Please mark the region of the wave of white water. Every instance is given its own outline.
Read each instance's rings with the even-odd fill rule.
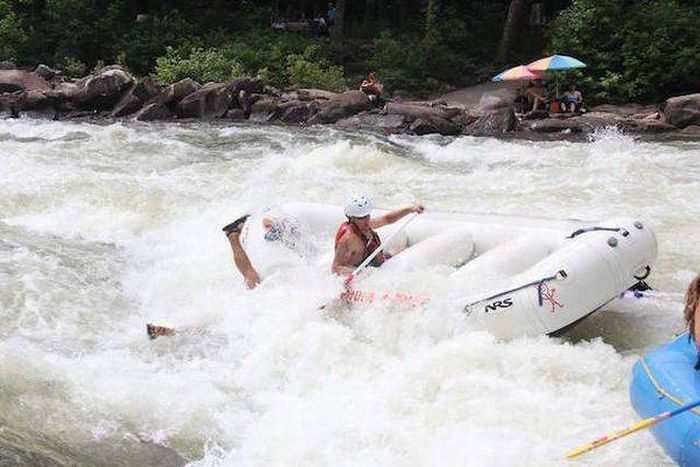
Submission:
[[[632,301],[595,315],[563,339],[538,338],[499,342],[486,333],[470,333],[461,323],[459,312],[437,303],[413,311],[374,309],[328,317],[316,309],[340,288],[327,272],[310,268],[273,275],[254,291],[245,290],[231,263],[230,250],[219,228],[239,215],[289,199],[340,203],[350,191],[367,191],[379,206],[393,207],[419,200],[429,209],[594,219],[631,214],[644,218],[656,230],[661,253],[651,281],[661,291],[679,294],[699,268],[696,222],[700,211],[700,144],[641,142],[610,131],[586,143],[507,141],[486,138],[380,137],[322,128],[188,124],[94,124],[20,120],[0,121],[0,398],[0,454],[51,463],[170,465],[189,461],[195,465],[564,465],[562,456],[569,448],[637,420],[626,398],[630,367],[641,353],[669,339],[683,324],[678,300]],[[664,465],[669,462],[648,433],[636,434],[583,457],[577,465],[618,465],[621,457],[629,464]],[[144,335],[145,322],[199,327],[203,330],[150,343]]]

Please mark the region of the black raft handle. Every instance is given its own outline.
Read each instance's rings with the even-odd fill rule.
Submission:
[[[650,275],[651,271],[651,269],[649,265],[646,265],[645,268],[645,272],[643,276],[641,276],[633,275],[633,277],[639,281],[641,281],[645,279]]]

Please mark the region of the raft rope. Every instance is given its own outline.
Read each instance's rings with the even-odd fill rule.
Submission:
[[[473,305],[509,294],[532,286],[537,284],[539,306],[543,306],[543,301],[542,286],[547,282],[556,280],[560,277],[563,279],[567,277],[567,273],[563,270],[559,270],[555,275],[550,276],[534,281],[528,283],[515,288],[511,289],[480,299],[469,304],[467,307],[473,306]]]
[[[603,227],[599,226],[594,226],[592,227],[588,227],[579,229],[575,231],[569,236],[564,238],[573,238],[577,236],[585,233],[597,231],[601,231],[620,232],[623,237],[629,236],[629,232],[626,229],[622,228]]]
[[[655,389],[661,396],[665,397],[679,406],[683,406],[685,403],[681,400],[669,393],[660,386],[653,376],[643,357],[640,361],[641,365]],[[695,414],[695,415],[700,416],[700,409],[694,408],[689,410]]]

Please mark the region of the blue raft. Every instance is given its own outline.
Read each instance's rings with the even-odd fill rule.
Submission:
[[[630,398],[635,411],[643,418],[651,417],[666,411],[671,411],[700,398],[700,373],[693,368],[698,360],[698,351],[686,332],[674,340],[652,351],[639,360],[633,368],[630,390]],[[659,423],[651,428],[655,437],[670,457],[681,466],[700,466],[700,408],[696,408]]]

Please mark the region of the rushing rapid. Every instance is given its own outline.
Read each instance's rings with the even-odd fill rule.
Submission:
[[[66,123],[21,119],[0,121],[0,458],[37,464],[228,465],[558,465],[569,448],[637,421],[627,397],[629,373],[637,357],[682,330],[681,295],[700,263],[696,226],[700,211],[700,143],[641,142],[615,132],[602,132],[589,142],[538,142],[484,138],[410,137],[347,133],[330,128],[197,124]],[[635,216],[645,219],[658,235],[659,256],[649,282],[659,291],[654,299],[625,299],[594,315],[563,338],[531,338],[500,341],[485,332],[470,332],[459,311],[439,301],[411,309],[378,306],[324,313],[317,309],[343,289],[327,269],[302,266],[272,273],[256,290],[246,290],[233,266],[229,246],[220,228],[238,216],[289,200],[341,203],[349,192],[368,192],[378,206],[390,208],[421,202],[430,210],[496,213],[554,218],[598,219]],[[671,464],[649,433],[639,433],[582,457],[578,465]],[[149,341],[144,330],[147,322],[194,329],[178,336]],[[429,289],[439,275],[430,270],[401,279],[406,291]]]

